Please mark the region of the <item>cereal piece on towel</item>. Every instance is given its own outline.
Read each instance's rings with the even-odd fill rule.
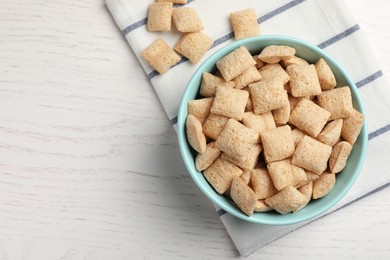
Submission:
[[[324,59],[320,58],[315,64],[315,66],[319,80],[321,88],[323,91],[332,89],[337,85],[335,77],[331,69]]]
[[[269,82],[260,81],[249,85],[250,95],[251,95],[254,111],[257,114],[261,114],[277,109],[281,108],[287,105],[288,101],[288,95],[286,90],[284,90],[283,85],[279,83],[274,84],[270,84]]]
[[[261,168],[259,169],[253,169],[251,172],[251,184],[256,195],[257,200],[258,199],[265,199],[272,196],[278,192],[278,191],[275,187],[270,175],[267,169],[265,168]]]
[[[342,171],[346,165],[349,156],[352,150],[352,145],[345,141],[343,141],[338,143],[333,147],[331,155],[329,161],[329,168],[332,174],[333,173],[338,173]]]
[[[206,136],[216,140],[224,128],[226,123],[229,119],[228,117],[223,116],[211,113],[210,114],[205,121],[203,125],[203,132]]]
[[[335,184],[336,180],[335,174],[334,174],[326,172],[322,174],[321,174],[319,178],[320,179],[315,180],[313,184],[313,188],[312,195],[313,199],[316,199],[321,198],[328,194],[333,188]]]
[[[264,155],[267,163],[282,160],[288,158],[293,154],[295,149],[292,135],[291,131],[291,127],[287,125],[280,127],[263,132],[261,137],[264,151]]]
[[[349,87],[345,86],[346,87],[340,87],[330,90],[322,92],[321,94],[317,96],[318,104],[320,106],[331,113],[330,120],[334,120],[348,117],[350,113],[353,109],[351,92]]]
[[[286,68],[286,70],[290,77],[290,81],[291,91],[292,95],[296,97],[305,97],[310,96],[317,95],[321,93],[321,89],[317,74],[315,67],[311,64],[312,65],[291,65]]]
[[[225,153],[222,153],[221,158],[222,158],[231,162],[243,169],[246,170],[252,170],[256,165],[259,159],[259,154],[260,154],[262,150],[262,146],[259,144],[246,144],[246,154],[240,158],[239,159],[232,157]]]
[[[235,78],[233,80],[235,84],[235,88],[240,89],[242,89],[250,84],[258,81],[262,78],[259,72],[256,68],[255,66],[250,66],[248,69],[241,74]]]
[[[142,51],[141,56],[156,70],[161,74],[165,73],[169,68],[175,64],[180,61],[180,56],[173,50],[172,50],[162,38],[158,38],[157,40],[152,43],[149,47]]]
[[[221,115],[239,120],[241,120],[245,112],[245,109],[249,95],[248,91],[242,90],[223,87],[217,87],[217,89],[213,104],[210,111],[213,113]]]
[[[317,137],[320,133],[324,127],[328,120],[331,114],[327,111],[308,99],[302,98],[298,103],[292,111],[289,118],[289,122],[300,129],[313,137]]]
[[[216,66],[226,81],[230,81],[241,74],[247,69],[251,66],[256,64],[256,63],[249,52],[245,47],[241,46],[221,59],[216,63]]]
[[[181,37],[177,44],[175,45],[174,50],[181,54],[190,60],[194,64],[198,63],[200,60],[213,44],[213,40],[208,36],[201,32],[191,33],[185,34]]]
[[[262,77],[262,81],[266,81],[275,82],[275,81],[279,82],[283,85],[285,85],[290,79],[290,77],[286,72],[281,66],[280,64],[276,63],[274,64],[268,64],[260,68],[259,71]]]
[[[242,123],[247,127],[259,132],[261,138],[261,133],[270,129],[276,128],[275,122],[273,118],[272,112],[268,112],[263,114],[255,114],[252,112],[245,112],[242,119]]]
[[[195,159],[195,164],[196,168],[198,171],[202,171],[206,169],[218,158],[221,153],[221,151],[217,148],[215,146],[215,142],[211,142],[206,145],[206,151],[203,153],[202,154],[198,153]]]
[[[203,174],[206,179],[219,194],[223,194],[231,187],[232,181],[235,177],[240,177],[243,172],[239,167],[227,161],[222,159],[219,156],[205,171],[204,169]]]
[[[146,29],[150,32],[157,32],[170,31],[171,29],[171,19],[173,8],[173,4],[169,2],[162,2],[160,3],[153,3],[149,5],[147,23]]]
[[[265,202],[265,200],[257,200],[255,206],[254,212],[265,212],[273,210],[272,207],[268,206]]]
[[[216,141],[216,147],[230,156],[238,160],[242,160],[247,157],[248,148],[250,144],[257,144],[259,139],[259,134],[254,130],[246,127],[237,121],[233,119],[229,119],[225,126],[223,130],[218,137]]]
[[[230,19],[233,29],[235,40],[237,40],[248,37],[260,35],[260,31],[259,26],[257,21],[256,10],[254,9],[244,9],[246,10],[238,11],[230,13]]]
[[[206,72],[205,71],[202,75],[202,80],[199,94],[205,97],[211,97],[215,96],[217,86],[234,88],[235,84],[233,81],[225,81],[225,80],[210,73]]]
[[[291,47],[287,46],[279,45],[271,45],[264,48],[259,55],[259,59],[267,63],[277,63],[283,59],[287,59],[292,58],[295,54],[295,49]]]
[[[358,111],[354,109],[351,112],[349,117],[343,120],[343,124],[341,132],[341,136],[352,145],[355,143],[359,135],[364,123],[364,115]]]
[[[178,31],[186,33],[191,32],[199,32],[204,29],[203,23],[202,22],[198,14],[195,9],[187,7],[182,7],[180,8],[175,8],[172,13],[172,15],[173,21]]]
[[[307,170],[311,171],[319,175],[325,171],[327,167],[328,160],[332,151],[332,147],[328,145],[322,143],[306,135],[303,138],[298,145],[292,157],[292,163]]]
[[[322,131],[318,136],[317,139],[322,142],[330,146],[334,146],[340,137],[343,123],[343,119],[339,119],[330,122],[326,125]]]
[[[204,98],[200,99],[190,100],[188,103],[188,114],[192,114],[193,115],[203,124],[206,119],[209,115],[210,113],[210,109],[212,105],[214,98]]]
[[[256,200],[255,194],[251,188],[247,185],[244,182],[240,177],[235,177],[232,182],[230,193],[232,199],[236,204],[243,212],[249,216],[253,214],[255,208]]]
[[[202,130],[202,125],[198,119],[193,115],[189,114],[186,121],[186,132],[188,141],[192,148],[198,152],[199,153],[204,153],[206,150],[206,138]]]
[[[295,188],[291,186],[289,186],[284,189],[275,195],[265,200],[265,203],[274,209],[278,212],[282,214],[286,214],[293,211],[297,211],[298,209],[302,208],[302,205],[306,205],[307,201],[307,198],[300,192]]]
[[[309,63],[305,60],[299,57],[295,56],[292,57],[288,59],[281,60],[280,64],[281,64],[283,68],[286,68],[291,65],[309,65]]]

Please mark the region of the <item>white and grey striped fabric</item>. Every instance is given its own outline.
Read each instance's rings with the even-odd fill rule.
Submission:
[[[146,76],[150,81],[160,99],[168,117],[175,128],[178,108],[181,96],[191,75],[204,60],[218,49],[234,41],[228,17],[230,12],[250,8],[256,8],[262,34],[275,35],[287,35],[305,40],[323,49],[345,68],[355,82],[365,105],[369,134],[369,142],[365,164],[357,181],[345,197],[333,208],[321,216],[322,217],[359,199],[390,185],[390,163],[387,157],[390,152],[390,90],[362,32],[342,0],[276,0],[272,1],[262,0],[215,0],[211,1],[203,0],[189,0],[187,5],[197,10],[205,26],[204,32],[215,40],[212,47],[197,65],[193,65],[184,58],[164,75],[160,75],[140,57],[140,52],[160,35],[170,46],[174,46],[180,36],[178,32],[148,33],[145,28],[148,5],[155,0],[140,1],[134,0],[106,0],[108,7],[120,29],[146,72]],[[270,226],[248,223],[234,217],[217,208],[220,217],[241,255],[247,255],[278,238],[308,223],[308,222],[285,226]]]

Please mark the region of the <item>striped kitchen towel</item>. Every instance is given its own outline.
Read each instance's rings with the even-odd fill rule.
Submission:
[[[340,0],[276,0],[272,1],[262,0],[215,0],[211,1],[203,0],[189,0],[187,5],[197,10],[205,26],[204,32],[214,40],[212,47],[197,65],[192,64],[184,58],[164,75],[160,75],[140,57],[140,52],[160,36],[173,48],[181,35],[177,32],[151,33],[146,31],[146,26],[148,5],[155,0],[140,1],[134,0],[106,0],[109,9],[117,24],[145,71],[163,106],[172,125],[176,125],[178,108],[182,94],[189,79],[197,68],[206,58],[219,49],[234,41],[228,17],[230,12],[255,7],[262,34],[287,35],[302,39],[323,49],[345,68],[355,82],[365,105],[369,135],[369,142],[365,164],[357,181],[345,197],[335,206],[323,215],[328,214],[378,190],[390,185],[390,177],[388,170],[390,166],[390,161],[386,157],[390,152],[390,106],[388,102],[390,98],[390,90],[359,26],[353,18],[344,2]],[[270,226],[248,223],[234,217],[217,208],[220,217],[241,255],[247,255],[278,238],[308,223],[308,222],[285,226]]]

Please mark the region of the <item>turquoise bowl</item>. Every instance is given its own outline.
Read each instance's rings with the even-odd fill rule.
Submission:
[[[256,223],[270,225],[287,225],[310,220],[322,214],[336,204],[348,191],[351,188],[358,176],[364,161],[368,138],[366,121],[354,146],[346,166],[342,172],[337,174],[337,181],[332,191],[326,196],[320,199],[313,200],[304,208],[298,212],[282,215],[274,211],[262,213],[255,213],[250,217],[243,213],[232,201],[216,192],[203,176],[202,173],[197,171],[195,167],[195,159],[196,153],[190,146],[186,137],[185,124],[188,111],[187,106],[188,101],[199,98],[198,94],[203,72],[216,72],[216,62],[240,46],[244,46],[253,54],[257,54],[265,47],[269,45],[285,45],[290,46],[296,49],[296,55],[314,64],[319,58],[323,58],[329,65],[334,73],[338,84],[337,86],[349,86],[352,93],[354,108],[366,115],[357,88],[354,83],[345,71],[337,62],[322,50],[317,47],[299,39],[283,36],[258,36],[237,41],[219,50],[209,57],[196,71],[190,80],[183,95],[179,109],[177,124],[179,145],[182,157],[189,173],[196,184],[209,199],[228,213],[243,220]]]

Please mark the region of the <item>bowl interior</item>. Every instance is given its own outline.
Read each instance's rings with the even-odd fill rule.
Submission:
[[[301,40],[283,36],[259,36],[235,42],[219,50],[203,63],[194,74],[189,83],[183,95],[179,109],[178,120],[178,133],[179,145],[184,162],[192,178],[206,196],[219,206],[229,213],[244,220],[259,223],[273,225],[286,225],[308,220],[317,216],[324,212],[340,200],[351,187],[355,181],[360,171],[364,160],[367,142],[367,127],[365,122],[359,137],[354,146],[346,166],[342,172],[337,174],[337,181],[332,191],[326,196],[320,199],[311,201],[307,206],[297,213],[291,213],[284,215],[275,212],[255,213],[250,217],[242,213],[240,209],[236,207],[232,201],[223,196],[218,194],[206,180],[201,173],[195,169],[194,161],[196,154],[189,145],[186,138],[185,127],[186,116],[188,112],[187,107],[188,101],[197,98],[202,77],[202,73],[207,71],[212,73],[216,71],[215,63],[229,53],[240,46],[244,46],[253,54],[257,54],[265,47],[269,45],[285,45],[290,46],[296,49],[296,55],[306,60],[311,63],[315,63],[321,57],[328,63],[336,77],[337,82],[337,86],[341,86],[348,85],[351,89],[354,108],[365,114],[363,106],[356,87],[354,83],[342,68],[329,56],[320,49]]]

